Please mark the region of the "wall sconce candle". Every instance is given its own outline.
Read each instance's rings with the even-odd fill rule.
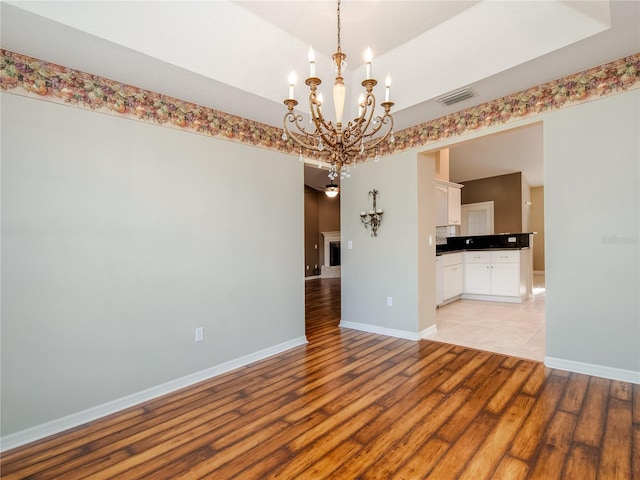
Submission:
[[[373,190],[368,192],[369,196],[373,196],[373,209],[367,213],[364,211],[360,211],[360,217],[362,222],[366,229],[370,227],[371,229],[371,237],[377,237],[377,231],[382,222],[383,210],[376,207],[376,200],[379,193],[377,190],[373,189]]]

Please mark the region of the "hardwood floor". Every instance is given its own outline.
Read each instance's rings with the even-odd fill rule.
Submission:
[[[548,369],[539,363],[430,341],[416,342],[339,328],[339,279],[307,281],[307,320],[308,344],[53,437],[2,454],[2,479],[179,479],[425,479],[522,479],[619,480],[640,479],[640,386]]]

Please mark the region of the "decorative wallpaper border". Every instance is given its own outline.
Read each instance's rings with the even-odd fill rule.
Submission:
[[[288,153],[297,153],[298,149],[291,140],[282,140],[283,129],[177,99],[9,51],[0,49],[0,89],[16,94],[38,98],[170,127]],[[640,52],[630,56],[520,92],[473,107],[396,132],[395,141],[380,148],[378,154],[384,155],[424,145],[457,135],[547,112],[640,87]]]

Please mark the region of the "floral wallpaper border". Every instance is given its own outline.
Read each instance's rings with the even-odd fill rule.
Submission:
[[[0,89],[16,94],[33,97],[139,120],[288,153],[299,153],[292,140],[282,140],[283,129],[272,126],[104,78],[6,50],[0,50]],[[378,154],[384,155],[424,145],[453,136],[561,108],[640,87],[640,52],[630,56],[520,92],[473,107],[396,132],[395,141],[380,148]]]

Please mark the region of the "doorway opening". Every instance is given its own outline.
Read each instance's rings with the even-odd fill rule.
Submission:
[[[449,146],[446,155],[438,155],[438,160],[447,159],[448,163],[444,169],[439,165],[439,171],[445,170],[449,178],[440,179],[462,185],[460,228],[444,229],[453,236],[468,236],[507,233],[534,233],[530,251],[532,258],[529,267],[533,293],[521,303],[509,303],[464,299],[464,294],[436,309],[437,332],[424,338],[540,361],[545,359],[545,292],[544,251],[544,198],[542,122],[537,123],[488,135]],[[461,287],[464,292],[464,273]]]
[[[341,300],[341,245],[340,222],[340,194],[334,197],[328,197],[324,192],[329,181],[326,170],[305,163],[304,170],[304,223],[305,261],[304,268],[305,290],[305,330],[308,338],[328,328],[337,328],[340,322]],[[339,178],[334,181],[339,184]]]

